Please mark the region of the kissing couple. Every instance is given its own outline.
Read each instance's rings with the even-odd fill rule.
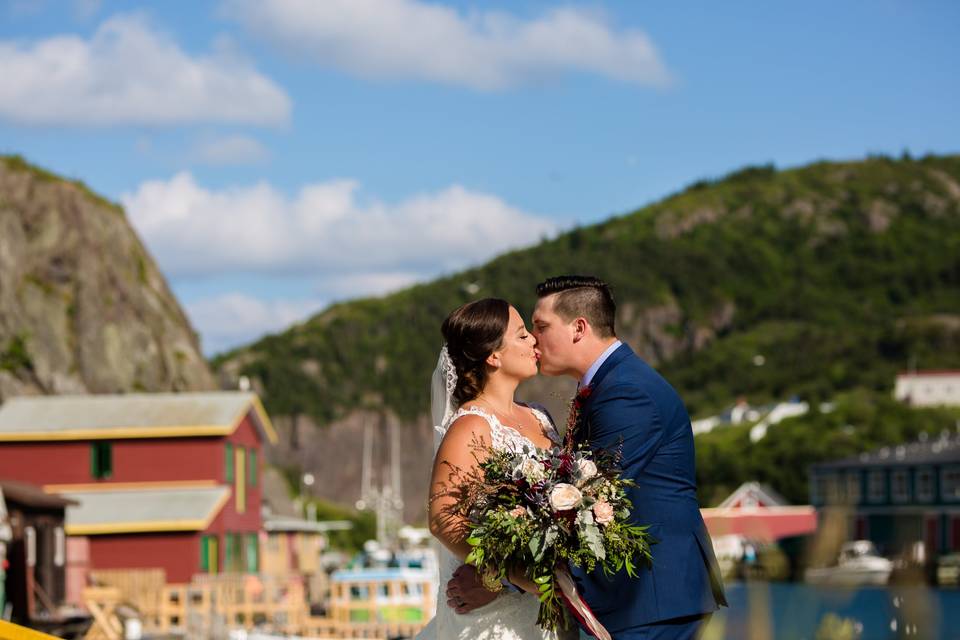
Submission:
[[[542,406],[514,399],[519,383],[538,374],[573,377],[583,392],[575,440],[593,449],[620,449],[622,476],[635,484],[627,490],[633,506],[630,521],[648,526],[653,539],[652,562],[639,569],[639,576],[630,579],[624,570],[610,577],[599,567],[592,572],[570,567],[577,591],[612,637],[619,640],[697,638],[713,611],[727,604],[711,542],[700,513],[696,495],[694,441],[689,416],[676,390],[615,335],[615,302],[608,284],[592,276],[555,276],[538,285],[531,331],[517,310],[505,300],[488,298],[464,304],[448,316],[440,329],[446,342],[434,373],[432,412],[437,434],[429,513],[431,532],[442,545],[437,615],[417,636],[423,640],[528,640],[577,638],[577,631],[546,631],[537,626],[538,590],[521,567],[512,567],[507,581],[492,584],[463,562],[472,549],[465,538],[465,522],[449,515],[455,510],[456,490],[448,469],[475,469],[477,442],[495,450],[548,449],[561,443],[554,422]]]

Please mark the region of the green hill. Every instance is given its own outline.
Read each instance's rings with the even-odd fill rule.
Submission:
[[[378,412],[395,415],[405,431],[403,491],[407,521],[422,521],[432,437],[426,418],[430,377],[441,342],[439,326],[446,313],[467,300],[490,295],[506,297],[529,318],[536,283],[549,275],[590,272],[612,282],[618,302],[618,333],[677,387],[694,416],[715,413],[743,395],[753,404],[799,396],[817,407],[824,400],[836,400],[837,411],[785,421],[755,445],[748,440],[749,426],[723,429],[697,437],[698,484],[702,505],[715,504],[745,479],[768,482],[793,502],[806,502],[806,467],[813,462],[954,427],[957,412],[911,410],[893,402],[890,393],[896,372],[912,365],[924,368],[960,368],[960,155],[917,159],[874,157],[858,162],[823,162],[780,172],[769,166],[747,168],[715,181],[703,181],[659,202],[594,226],[579,228],[531,248],[505,254],[483,265],[387,296],[334,305],[306,322],[215,359],[223,380],[250,375],[286,438],[268,457],[292,476],[309,469],[318,479],[315,489],[323,498],[349,504],[358,497],[364,425]],[[556,379],[538,378],[520,392],[563,412],[561,393],[573,390]]]
[[[747,168],[715,181],[702,181],[655,204],[593,226],[576,229],[531,248],[502,255],[487,264],[381,298],[337,304],[300,325],[214,359],[214,364],[229,375],[249,374],[262,386],[268,408],[277,415],[306,414],[320,424],[338,419],[354,407],[389,410],[409,421],[427,410],[427,386],[440,342],[438,326],[447,312],[468,299],[491,295],[506,297],[528,315],[534,301],[533,286],[547,275],[575,272],[597,274],[613,284],[619,305],[618,333],[663,371],[681,392],[693,415],[717,410],[741,394],[755,401],[794,395],[817,401],[856,387],[887,391],[896,371],[911,361],[923,367],[960,366],[960,155],[916,159],[876,157],[856,162],[823,162],[780,172],[769,166]],[[756,354],[764,357],[763,367],[753,364]]]

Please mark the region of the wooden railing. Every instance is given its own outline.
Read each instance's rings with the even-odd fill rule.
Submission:
[[[88,589],[83,594],[89,605],[110,611],[120,602],[130,604],[139,611],[145,632],[209,638],[225,637],[230,628],[258,629],[316,639],[414,637],[427,620],[383,620],[376,583],[364,584],[370,597],[362,599],[351,598],[347,584],[334,586],[328,617],[310,616],[302,577],[294,576],[284,578],[249,574],[196,575],[190,584],[166,584],[162,569],[94,571],[90,575],[99,586]],[[429,612],[435,596],[426,583],[415,597],[407,597],[409,607]],[[101,624],[104,634],[96,637],[109,638],[115,623]],[[391,597],[400,597],[400,585],[389,585],[386,590]],[[106,601],[104,595],[110,595],[113,599]]]

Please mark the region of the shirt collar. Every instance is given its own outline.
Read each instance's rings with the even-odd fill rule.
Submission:
[[[584,375],[579,384],[579,389],[589,385],[597,372],[603,364],[622,344],[621,340],[616,340],[596,359]]]

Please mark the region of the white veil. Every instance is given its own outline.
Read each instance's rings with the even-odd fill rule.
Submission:
[[[453,394],[457,383],[457,374],[446,345],[444,345],[440,352],[437,364],[432,376],[431,391],[431,416],[434,427],[434,452],[436,452],[449,426],[450,420],[456,411],[457,407],[453,398]]]

